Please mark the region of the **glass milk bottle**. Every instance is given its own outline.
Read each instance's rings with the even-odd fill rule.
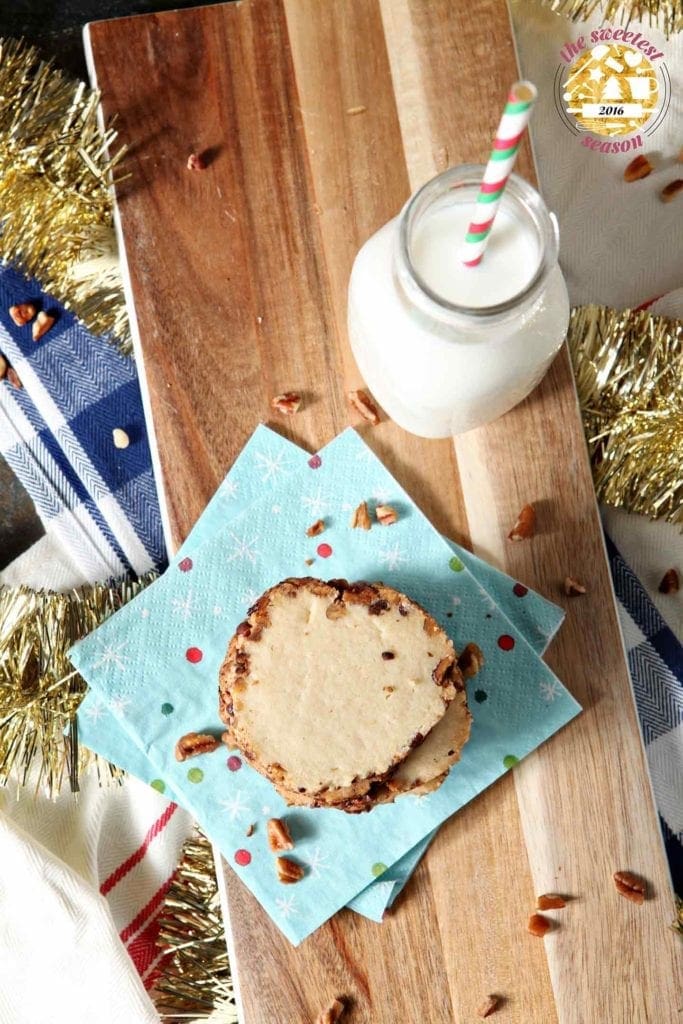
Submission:
[[[467,165],[447,170],[421,188],[398,215],[366,241],[356,257],[350,278],[348,320],[351,346],[360,372],[384,410],[403,428],[422,437],[439,438],[462,433],[501,416],[528,395],[544,375],[565,337],[569,315],[568,293],[558,263],[558,229],[537,191],[513,173],[508,181],[481,263],[473,268],[462,264],[462,247],[485,168]]]

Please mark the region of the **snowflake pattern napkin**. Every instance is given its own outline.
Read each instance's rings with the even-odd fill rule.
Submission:
[[[395,887],[387,869],[429,837],[437,826],[578,713],[580,708],[460,558],[436,531],[355,432],[347,430],[301,468],[296,449],[274,442],[274,435],[260,427],[251,473],[242,475],[244,510],[223,527],[218,503],[208,517],[213,535],[190,556],[183,551],[165,576],[74,648],[71,659],[93,687],[85,710],[102,717],[96,724],[99,737],[111,730],[111,745],[123,728],[155,767],[157,788],[168,786],[189,808],[289,940],[296,944],[382,875]],[[175,741],[186,731],[220,731],[216,707],[216,677],[229,637],[255,596],[282,578],[307,572],[326,577],[380,579],[407,592],[431,611],[460,648],[473,639],[483,648],[487,663],[468,691],[475,721],[461,761],[439,790],[422,798],[407,797],[355,817],[335,810],[287,809],[271,784],[235,755],[208,754],[183,764],[174,760]],[[265,834],[265,819],[286,814],[296,842],[295,857],[306,866],[305,878],[288,890],[278,882]],[[400,520],[390,528],[376,527],[368,533],[348,529],[349,512],[368,497],[394,505]],[[306,538],[306,527],[320,515],[329,523],[322,537]],[[529,592],[515,584],[510,600],[522,602]],[[238,495],[234,484],[217,500],[228,503]],[[263,497],[264,485],[278,480],[281,485]],[[309,571],[303,563],[309,556],[316,561]],[[558,628],[555,614],[547,632]],[[245,833],[252,822],[256,827],[250,838]]]
[[[295,465],[303,466],[310,455],[262,425],[256,431],[240,454],[176,557],[176,564],[196,554],[202,544],[249,506],[261,492],[259,485],[268,484],[272,494],[285,474],[285,461],[291,454]],[[514,625],[540,655],[562,622],[564,613],[560,608],[449,540],[449,546],[476,576]],[[118,720],[94,694],[82,704],[79,720],[80,741],[147,783],[159,786],[154,766],[139,745],[117,724]],[[436,829],[349,903],[353,910],[378,922],[399,895],[435,834]],[[168,794],[182,804],[182,794],[175,793],[169,783]]]

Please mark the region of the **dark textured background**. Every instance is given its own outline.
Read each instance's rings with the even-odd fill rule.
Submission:
[[[45,56],[52,57],[63,69],[80,78],[87,78],[82,42],[82,28],[86,22],[130,15],[205,5],[201,0],[161,0],[109,0],[99,3],[95,0],[64,0],[60,3],[53,0],[0,0],[0,34],[4,36],[22,36],[40,48]]]
[[[161,0],[109,0],[105,3],[94,0],[66,0],[60,3],[53,0],[0,0],[0,37],[22,37],[37,47],[45,58],[52,58],[56,65],[78,78],[87,79],[87,75],[82,42],[82,28],[87,21],[203,5],[201,0]],[[0,571],[44,533],[29,496],[0,456]]]

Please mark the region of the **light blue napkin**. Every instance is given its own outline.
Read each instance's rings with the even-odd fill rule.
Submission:
[[[157,788],[169,787],[193,813],[289,939],[296,944],[354,896],[354,906],[375,918],[395,895],[396,881],[386,872],[379,887],[370,883],[404,856],[410,870],[435,827],[576,714],[578,706],[466,566],[474,556],[452,550],[353,431],[347,431],[299,469],[301,454],[264,428],[259,428],[232,475],[222,486],[188,542],[194,554],[182,551],[166,575],[73,649],[73,662],[93,686],[80,718],[89,744],[121,764],[121,726],[154,764]],[[332,810],[287,810],[270,784],[247,766],[215,752],[179,765],[173,757],[174,742],[187,730],[220,730],[216,709],[216,676],[228,639],[254,597],[284,576],[308,574],[379,579],[406,591],[431,610],[460,647],[474,638],[484,650],[487,664],[469,689],[474,726],[461,761],[438,791],[420,799],[408,796],[365,815],[351,816]],[[265,837],[265,818],[287,813],[296,842],[295,854],[308,869],[304,881],[286,891],[277,880]],[[400,514],[398,524],[366,532],[348,529],[349,512],[368,497],[394,504]],[[518,586],[507,599],[513,609],[530,599],[541,602],[533,635],[538,650],[556,630],[560,611]],[[306,539],[305,528],[322,514],[330,524],[322,537]],[[242,512],[232,519],[226,511],[241,504]],[[257,828],[249,840],[244,833],[253,821]],[[136,773],[150,776],[146,765],[140,764]],[[303,561],[310,556],[316,560],[310,569]],[[494,586],[501,587],[501,574],[495,574]]]
[[[175,565],[196,553],[205,542],[262,495],[263,485],[268,484],[270,494],[275,493],[279,481],[296,467],[303,467],[311,455],[262,425],[255,431],[176,556]],[[449,540],[450,547],[476,576],[511,622],[539,654],[543,652],[565,616],[561,609]],[[149,784],[160,785],[153,763],[92,690],[90,695],[82,705],[79,720],[79,740],[109,760]],[[402,890],[437,831],[437,829],[389,868],[382,878],[372,883],[348,904],[352,909],[378,922]],[[169,785],[167,792],[182,804],[182,794],[175,793]]]

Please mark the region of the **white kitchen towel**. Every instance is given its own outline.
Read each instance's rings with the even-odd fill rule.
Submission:
[[[101,1024],[158,1024],[158,1016],[120,941],[105,900],[77,874],[4,815],[0,815],[0,848],[2,852],[2,870],[0,874],[0,950],[0,1024],[74,1024],[91,1020]]]

